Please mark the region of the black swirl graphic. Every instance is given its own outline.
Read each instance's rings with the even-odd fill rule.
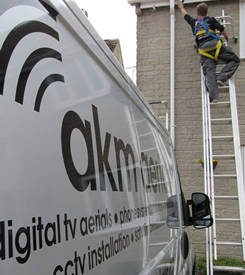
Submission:
[[[55,82],[64,82],[64,76],[63,76],[59,74],[52,74],[45,78],[40,86],[36,99],[34,110],[38,112],[39,112],[42,99],[45,92],[49,85],[50,85]]]
[[[7,70],[12,56],[20,41],[25,38],[25,37],[34,33],[39,33],[47,35],[58,41],[59,41],[59,35],[57,31],[50,26],[42,22],[34,20],[26,20],[13,28],[9,33],[3,43],[0,53],[0,95],[3,95],[4,93],[5,82]],[[15,101],[20,104],[23,104],[25,92],[28,80],[31,73],[37,63],[44,59],[48,58],[52,58],[61,62],[62,62],[62,57],[60,52],[56,50],[47,47],[43,47],[31,52],[25,61],[23,65],[18,79],[15,97]],[[40,111],[41,102],[46,90],[52,83],[57,82],[64,82],[64,76],[54,73],[45,78],[38,89],[35,103],[34,110],[38,112]],[[55,9],[43,1],[39,0],[38,2],[48,11],[48,15],[52,17],[52,19],[56,21],[58,13]]]
[[[35,51],[31,54],[29,56],[23,66],[18,81],[16,94],[15,101],[21,104],[23,104],[25,90],[28,79],[31,72],[35,65],[40,61],[46,58],[53,58],[62,61],[61,54],[58,52],[52,49],[48,48],[40,48]]]
[[[26,21],[16,26],[9,34],[3,44],[0,54],[0,73],[1,71],[0,79],[0,94],[3,95],[4,88],[4,84],[6,73],[7,68],[12,55],[14,50],[20,41],[26,36],[32,33],[36,33],[37,32],[46,34],[51,36],[57,40],[59,40],[59,36],[58,34],[54,29],[47,25],[41,22],[37,21]]]
[[[54,19],[56,22],[56,18],[58,14],[58,12],[56,10],[46,3],[44,1],[40,0],[39,1],[43,6],[49,13],[50,17]]]

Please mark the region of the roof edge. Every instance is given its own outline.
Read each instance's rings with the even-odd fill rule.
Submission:
[[[128,4],[133,5],[139,4],[140,5],[140,9],[144,9],[158,7],[170,6],[170,0],[135,0],[128,0]],[[184,4],[198,3],[201,2],[217,1],[221,1],[219,0],[185,0]],[[175,0],[176,5],[177,3],[179,1]]]

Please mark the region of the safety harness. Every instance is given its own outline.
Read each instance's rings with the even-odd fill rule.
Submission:
[[[217,40],[219,40],[218,41],[215,47],[210,48],[206,49],[199,49],[196,43],[195,44],[198,49],[199,54],[210,58],[217,62],[218,62],[218,58],[222,44],[220,37],[216,35],[216,32],[210,29],[208,29],[207,22],[203,17],[199,18],[198,18],[196,22],[194,32],[194,36],[197,37],[200,35],[205,34],[205,33]],[[200,24],[204,30],[198,31],[198,24]],[[215,53],[216,54],[212,55],[208,53],[212,51],[215,51]]]

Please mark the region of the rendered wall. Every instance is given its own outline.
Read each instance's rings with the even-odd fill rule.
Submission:
[[[175,103],[176,113],[176,137],[175,146],[177,159],[183,190],[187,199],[189,199],[192,192],[199,191],[203,191],[203,170],[200,164],[196,164],[196,159],[201,159],[203,155],[202,122],[201,97],[201,87],[199,57],[197,56],[193,46],[193,36],[190,28],[184,20],[176,5],[176,46],[175,44],[176,58],[175,68],[176,78],[176,99]],[[142,14],[138,15],[137,32],[137,85],[142,92],[149,101],[164,100],[170,101],[170,18],[169,7],[158,8],[153,12],[150,10],[142,10]],[[245,85],[245,63],[243,60],[241,65],[235,75],[240,127],[241,142],[245,145],[245,101],[244,97]],[[233,19],[235,35],[239,35],[239,0],[225,0],[227,1],[209,2],[209,16],[221,16],[223,8]],[[218,235],[222,240],[231,241],[240,241],[240,231],[238,222],[231,222],[228,224],[218,224]],[[217,195],[237,195],[235,180],[220,180],[215,183],[215,191]],[[217,215],[233,218],[238,216],[237,202],[229,201],[223,201],[217,207]],[[191,230],[191,240],[195,245],[196,251],[200,257],[205,254],[205,230]],[[229,173],[234,173],[234,161],[220,161],[217,168],[216,172],[220,174],[223,169]],[[228,255],[241,257],[241,248],[224,247],[218,251]],[[216,130],[216,134],[225,135],[231,130],[230,126],[221,126]],[[195,4],[189,4],[184,6],[191,16],[195,17]],[[232,153],[232,146],[219,144],[216,148]],[[234,44],[231,40],[230,45],[239,56],[239,44]],[[164,112],[158,104],[156,111],[159,116]],[[228,117],[227,111],[221,111],[221,116]],[[220,101],[224,98],[228,99],[228,95],[220,95]],[[231,36],[231,30],[227,28],[227,29]]]

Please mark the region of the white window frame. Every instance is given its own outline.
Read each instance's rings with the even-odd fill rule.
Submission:
[[[245,23],[245,0],[240,0],[240,40],[239,38],[240,42],[240,57],[241,59],[245,59],[245,27],[244,29]]]

